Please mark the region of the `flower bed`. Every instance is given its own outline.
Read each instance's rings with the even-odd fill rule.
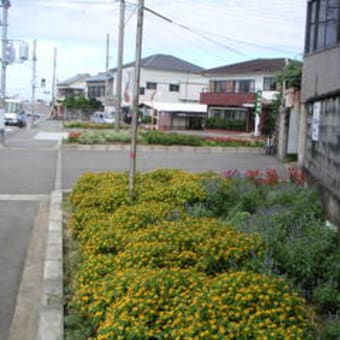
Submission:
[[[138,137],[138,141],[140,144],[153,145],[164,145],[168,146],[177,145],[193,146],[197,147],[202,146],[206,146],[235,147],[263,147],[264,143],[262,139],[247,139],[224,137],[203,137],[173,133],[167,133],[159,131],[141,131]],[[69,133],[69,137],[63,141],[66,143],[89,144],[101,144],[124,143],[128,143],[131,141],[129,132],[125,130],[120,132],[110,131],[99,131],[94,132],[86,131],[73,131]]]
[[[235,229],[229,223],[213,217],[202,217],[195,209],[202,206],[208,212],[213,192],[234,190],[232,180],[212,174],[191,174],[175,170],[159,170],[151,173],[136,175],[136,200],[131,204],[127,190],[127,175],[112,173],[83,175],[75,186],[70,199],[73,207],[73,213],[70,230],[80,249],[81,261],[73,277],[72,294],[68,306],[67,323],[77,314],[77,329],[84,327],[86,337],[96,339],[218,339],[282,338],[307,339],[313,336],[313,312],[285,280],[263,273],[262,267],[265,260],[266,244],[260,233],[249,233]]]
[[[113,124],[103,123],[94,123],[87,121],[89,122],[75,121],[71,121],[67,122],[64,122],[64,127],[70,129],[78,128],[79,129],[94,129],[96,130],[109,129],[113,127]]]

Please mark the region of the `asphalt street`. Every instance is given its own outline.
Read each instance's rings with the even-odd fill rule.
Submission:
[[[137,158],[136,167],[138,171],[148,171],[160,168],[182,169],[191,172],[200,172],[211,171],[222,172],[229,169],[237,169],[241,171],[245,171],[251,169],[263,169],[272,168],[277,169],[280,173],[284,172],[282,165],[273,157],[269,157],[263,154],[249,153],[211,153],[180,151],[181,152],[169,151],[164,152],[158,151],[142,151],[137,153]],[[66,148],[63,152],[63,189],[70,189],[78,177],[85,171],[99,172],[104,171],[127,171],[129,167],[128,151],[79,151]]]
[[[0,339],[7,339],[8,333],[15,307],[18,288],[21,280],[21,275],[24,264],[26,252],[32,232],[34,221],[38,206],[37,202],[22,202],[18,201],[12,202],[8,202],[0,201]]]
[[[33,240],[44,243],[45,217],[48,213],[49,196],[54,189],[59,142],[62,132],[61,123],[45,121],[33,129],[10,129],[6,136],[6,145],[0,149],[0,340],[7,340],[13,318],[17,297],[17,293],[20,286],[23,270],[28,249],[34,249]],[[236,169],[241,170],[274,168],[283,173],[284,167],[273,157],[258,153],[236,152],[221,153],[217,152],[195,152],[187,150],[175,151],[162,151],[158,150],[150,151],[143,150],[137,153],[137,170],[146,171],[161,168],[172,168],[183,169],[191,172],[214,171],[220,172],[230,169]],[[61,147],[62,173],[62,189],[67,190],[71,189],[78,177],[84,172],[119,171],[127,171],[129,167],[129,151],[86,151]],[[38,290],[43,268],[37,266],[35,278],[38,282],[30,284]],[[44,248],[40,246],[35,255],[36,262],[42,261]],[[20,312],[28,314],[39,309],[32,307]],[[33,293],[34,299],[32,303],[39,303],[37,292]],[[20,329],[20,320],[15,319],[16,328]],[[29,325],[34,328],[36,317]],[[41,221],[38,226],[37,220]],[[35,230],[40,230],[38,234]]]
[[[32,129],[18,129],[14,127],[6,130],[6,146],[0,149],[0,340],[7,340],[17,301],[17,295],[20,285],[28,248],[30,246],[36,218],[39,213],[39,206],[42,201],[47,201],[54,185],[55,167],[57,153],[56,149],[57,141],[36,141],[34,138],[41,128]],[[38,279],[41,275],[42,267],[34,274]],[[31,314],[35,306],[31,306],[27,313]],[[40,303],[40,297],[34,301]]]

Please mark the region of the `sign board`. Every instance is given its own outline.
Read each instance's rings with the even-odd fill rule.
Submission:
[[[321,108],[321,102],[315,102],[313,105],[313,115],[311,129],[312,141],[319,141],[320,120]]]
[[[262,91],[260,90],[259,89],[256,93],[255,107],[255,111],[257,114],[261,114],[262,110]]]

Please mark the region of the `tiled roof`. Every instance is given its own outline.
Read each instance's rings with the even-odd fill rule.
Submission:
[[[57,84],[60,85],[69,85],[73,83],[81,81],[85,81],[86,79],[90,77],[90,74],[86,73],[80,73],[82,74],[78,74],[59,83]]]
[[[204,70],[202,67],[198,66],[176,57],[169,55],[160,54],[157,54],[141,59],[141,67],[147,69],[163,70],[166,71],[183,72],[196,73],[201,72]],[[125,68],[129,67],[134,66],[135,62],[131,62],[122,66]],[[116,71],[116,68],[110,71]]]
[[[234,64],[209,69],[204,72],[207,74],[230,74],[249,73],[253,73],[262,72],[267,73],[276,72],[282,70],[285,66],[288,60],[284,58],[274,58],[272,59],[256,59]]]
[[[97,82],[106,81],[108,79],[112,79],[113,77],[111,73],[107,73],[103,72],[93,76],[92,76],[86,79],[86,82]]]

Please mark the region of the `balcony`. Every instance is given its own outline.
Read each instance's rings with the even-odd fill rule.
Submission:
[[[245,104],[254,103],[255,101],[255,93],[218,93],[206,92],[200,94],[200,102],[201,104],[205,104],[211,106],[242,106]]]

